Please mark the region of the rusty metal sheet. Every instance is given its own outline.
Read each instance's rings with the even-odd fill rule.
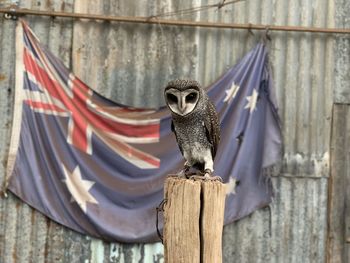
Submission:
[[[258,263],[273,262],[293,262],[297,263],[302,262],[325,262],[326,239],[327,219],[327,178],[316,179],[304,178],[295,178],[283,177],[273,178],[273,182],[276,189],[276,194],[275,199],[270,208],[261,209],[253,213],[250,217],[225,227],[223,239],[224,247],[224,262],[254,262]],[[310,204],[312,202],[312,206],[304,204]]]
[[[233,256],[241,262],[298,262],[298,255],[306,262],[324,262],[327,184],[329,175],[331,112],[333,101],[348,102],[346,86],[348,78],[348,38],[321,34],[283,32],[271,32],[270,57],[283,127],[285,149],[280,168],[273,171],[274,176],[283,173],[283,178],[273,178],[277,193],[271,213],[266,209],[260,210],[251,216],[225,228],[224,243],[225,262],[233,262]],[[28,17],[31,26],[41,40],[90,86],[114,101],[133,106],[159,107],[163,105],[162,90],[168,80],[179,77],[196,78],[204,87],[212,83],[259,41],[264,32],[238,30],[127,24],[39,17]],[[10,195],[8,199],[0,200],[0,262],[163,262],[162,244],[111,244],[75,233],[51,221]],[[182,19],[224,22],[335,27],[348,23],[344,16],[348,7],[348,1],[314,0],[301,3],[290,0],[267,0],[261,1],[247,0],[220,9],[187,15],[177,15],[172,19]],[[114,15],[137,16],[150,16],[163,12],[216,3],[216,0],[176,1],[165,0],[136,2],[124,0],[23,0],[19,1],[0,1],[1,5],[18,2],[21,7],[44,10],[85,12]],[[14,83],[14,34],[15,22],[0,18],[0,159],[0,180],[4,177],[11,125]]]

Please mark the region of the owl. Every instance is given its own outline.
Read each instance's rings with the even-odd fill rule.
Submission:
[[[215,107],[210,100],[208,96],[197,81],[177,79],[168,83],[164,91],[164,95],[166,104],[170,110],[172,118],[171,129],[174,133],[180,150],[185,160],[184,168],[179,175],[184,177],[191,167],[196,168],[202,172],[206,179],[217,178],[212,176],[214,171],[213,166],[214,161],[220,140],[220,127],[217,113]]]

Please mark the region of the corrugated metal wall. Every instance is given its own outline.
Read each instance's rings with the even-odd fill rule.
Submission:
[[[329,172],[330,144],[334,80],[340,72],[334,70],[339,52],[335,52],[336,35],[271,32],[270,54],[284,135],[284,155],[280,167],[271,170],[276,191],[276,198],[271,209],[262,209],[234,224],[224,227],[224,262],[325,262],[327,220],[327,192]],[[190,77],[198,80],[205,86],[213,82],[258,42],[262,33],[243,30],[232,30],[100,22],[94,21],[75,21],[57,18],[26,17],[33,29],[42,41],[91,87],[114,100],[128,105],[157,107],[163,105],[162,90],[168,80],[178,77]],[[161,244],[134,245],[110,244],[75,233],[51,221],[10,195],[8,199],[0,200],[0,262],[163,262],[163,248]],[[220,9],[172,18],[222,22],[335,27],[336,17],[347,1],[340,1],[337,8],[333,0],[309,0],[305,1],[285,0],[246,0]],[[149,16],[173,10],[215,3],[215,0],[172,1],[168,0],[147,1],[107,0],[35,0],[10,1],[0,1],[0,6],[17,1],[21,7],[34,9],[130,16]],[[0,18],[0,139],[0,180],[4,177],[10,132],[13,107],[15,54],[14,49],[14,36],[15,22]]]
[[[350,153],[349,149],[350,145],[350,36],[338,36],[335,42],[335,68],[334,85],[335,85],[332,127],[331,154],[331,171],[329,183],[328,199],[328,224],[327,247],[327,260],[330,262],[350,262],[350,196],[349,192],[350,174]],[[344,0],[336,0],[336,15],[335,19],[337,27],[350,28],[350,1]]]

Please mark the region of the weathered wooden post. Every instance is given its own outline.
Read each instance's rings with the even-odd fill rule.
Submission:
[[[225,185],[218,181],[196,179],[196,180],[173,177],[166,178],[164,194],[166,201],[164,208],[164,233],[165,263],[200,263],[204,262],[211,263],[222,263],[222,233],[224,218],[224,211],[226,191]]]
[[[201,184],[199,181],[180,179],[173,177],[166,178],[165,187],[165,196],[166,202],[164,208],[164,230],[163,234],[164,238],[165,258],[165,262],[169,263],[182,262],[200,262],[200,229],[199,224],[201,204],[200,205]]]
[[[201,184],[202,199],[201,206],[201,237],[202,235],[201,245],[202,263],[222,263],[222,235],[224,219],[225,200],[226,194],[226,188],[224,184],[218,181],[202,181]]]

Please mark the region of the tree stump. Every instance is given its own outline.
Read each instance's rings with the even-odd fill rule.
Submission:
[[[218,181],[204,180],[198,179],[194,180],[175,177],[168,177],[165,182],[164,195],[166,202],[164,208],[164,255],[166,263],[222,263],[222,234],[224,218],[224,212],[226,192],[226,186]]]

